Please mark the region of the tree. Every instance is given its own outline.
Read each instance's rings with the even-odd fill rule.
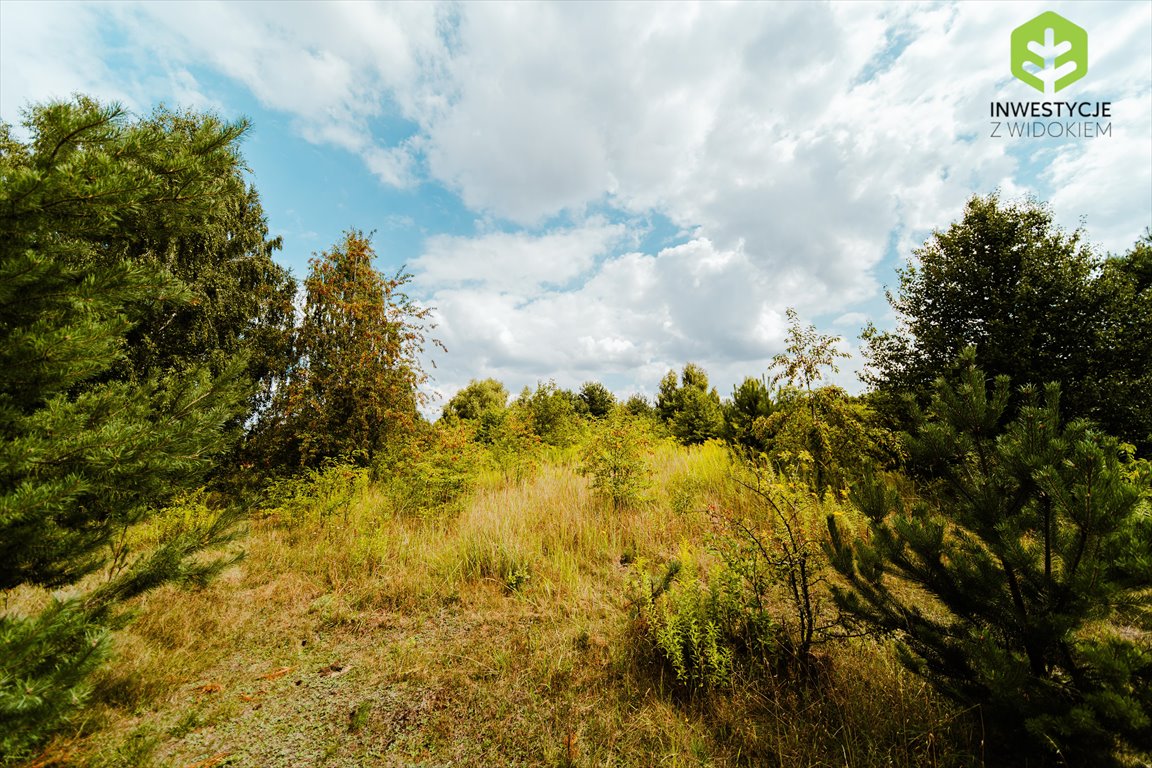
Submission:
[[[772,392],[763,378],[746,377],[738,387],[734,387],[731,400],[724,403],[722,407],[724,419],[724,438],[732,445],[747,453],[757,454],[766,451],[768,447],[760,437],[762,433],[764,420],[772,414],[773,410]]]
[[[1111,765],[1119,748],[1149,749],[1152,739],[1152,652],[1139,634],[1152,628],[1152,519],[1149,515],[1147,464],[1128,461],[1117,441],[1094,430],[1085,420],[1061,421],[1058,384],[1046,386],[1043,398],[1026,388],[1017,417],[1002,429],[1010,398],[1008,377],[999,376],[990,390],[971,350],[967,350],[956,385],[937,380],[929,420],[908,443],[912,461],[928,468],[935,479],[922,483],[916,500],[906,501],[892,486],[877,480],[859,485],[851,496],[868,521],[868,536],[851,536],[835,518],[829,518],[831,561],[851,586],[835,592],[839,604],[868,623],[898,636],[904,661],[950,697],[983,708],[983,723],[994,732],[989,742],[1008,750],[1013,743],[1033,756],[1047,754],[1061,765]],[[1009,751],[1001,760],[1021,759]]]
[[[1094,418],[1126,440],[1147,446],[1152,405],[1145,389],[1106,385],[1138,380],[1149,368],[1152,315],[1137,308],[1148,303],[1125,266],[1117,265],[1103,271],[1111,279],[1100,279],[1106,262],[1093,254],[1079,230],[1069,235],[1054,225],[1051,210],[1035,202],[1003,204],[996,194],[969,199],[962,220],[935,234],[915,253],[917,261],[900,270],[900,289],[887,297],[898,317],[898,329],[884,333],[869,325],[863,335],[869,367],[862,378],[884,395],[879,400],[906,429],[912,407],[901,406],[902,397],[923,408],[930,401],[933,380],[968,346],[976,347],[977,363],[992,375],[1007,375],[1018,386],[1060,382],[1066,416]],[[1145,340],[1131,353],[1113,346],[1121,341]],[[1128,263],[1136,264],[1141,258],[1137,253]],[[1127,286],[1117,295],[1117,283]]]
[[[657,417],[655,409],[645,396],[638,393],[635,393],[627,398],[621,405],[622,410],[626,413],[635,417],[656,420]]]
[[[456,393],[443,407],[441,421],[448,426],[463,421],[473,426],[470,431],[474,439],[482,443],[492,443],[499,432],[506,414],[509,393],[502,383],[490,378],[483,380],[473,380],[465,387]]]
[[[684,444],[698,444],[721,436],[723,429],[723,417],[719,397],[715,389],[709,389],[707,373],[694,363],[688,363],[683,368],[679,383],[674,371],[669,371],[661,382],[657,397],[656,410],[661,419],[667,423],[672,434]]]
[[[790,386],[801,386],[806,392],[811,392],[813,383],[823,379],[824,374],[822,369],[826,368],[834,372],[839,372],[835,359],[850,357],[847,353],[841,351],[835,345],[841,341],[840,337],[819,334],[813,324],[802,329],[796,309],[790,307],[785,310],[789,323],[788,341],[786,352],[775,354],[769,367],[780,369],[772,378],[773,385],[783,381]]]
[[[616,404],[616,400],[613,394],[600,382],[588,381],[583,384],[578,394],[584,410],[593,418],[602,419],[610,415]]]
[[[494,411],[501,411],[506,408],[509,394],[503,383],[490,378],[482,380],[471,380],[468,385],[457,392],[445,405],[442,410],[443,416],[450,419],[469,420],[481,419],[485,414]]]
[[[776,469],[804,482],[820,498],[828,491],[839,492],[847,489],[864,474],[876,466],[891,462],[899,453],[899,441],[895,434],[876,423],[876,417],[862,400],[850,396],[841,388],[829,385],[808,392],[790,387],[780,390],[770,415],[757,421],[751,437],[764,446],[763,454]]]
[[[513,405],[524,414],[525,420],[530,426],[533,432],[545,443],[556,446],[570,445],[575,440],[578,423],[576,404],[579,400],[573,393],[559,388],[555,382],[551,381],[538,383],[535,392],[525,387]]]
[[[25,124],[32,135],[28,144],[15,140],[7,123],[0,127],[0,399],[0,590],[24,585],[56,588],[75,584],[109,563],[109,543],[182,491],[194,486],[229,444],[223,427],[243,413],[249,389],[242,360],[222,361],[217,373],[205,364],[128,379],[113,374],[129,357],[128,339],[136,323],[158,306],[169,312],[191,300],[191,291],[160,266],[116,257],[117,245],[146,231],[184,233],[221,206],[220,179],[232,177],[239,161],[234,145],[247,127],[205,117],[192,132],[174,131],[160,121],[131,120],[123,110],[82,98],[30,108]],[[117,603],[166,581],[201,583],[228,562],[191,556],[228,538],[224,523],[173,537],[152,553],[139,554],[97,587],[53,602],[37,616],[5,612],[0,618],[0,754],[6,762],[25,758],[85,699],[87,677],[108,654],[107,624]]]
[[[1123,436],[1135,444],[1143,456],[1152,453],[1152,230],[1150,230],[1123,256],[1106,260],[1096,285],[1106,301],[1106,308],[1100,315],[1094,347],[1093,375],[1085,384],[1090,388],[1083,399],[1088,403],[1087,415],[1100,424],[1107,433]]]
[[[155,372],[186,369],[204,363],[216,374],[240,354],[247,359],[249,377],[257,384],[246,418],[269,403],[273,379],[289,364],[296,284],[287,270],[274,262],[273,254],[283,246],[280,238],[269,239],[267,224],[256,188],[245,182],[243,161],[235,142],[222,149],[233,157],[232,167],[216,177],[213,195],[217,204],[187,214],[188,220],[179,228],[166,226],[167,212],[153,207],[131,215],[131,224],[117,238],[109,240],[95,258],[98,263],[132,262],[159,266],[178,279],[189,293],[185,303],[147,307],[127,336],[127,356],[112,372],[112,376],[138,381]],[[160,107],[147,121],[167,134],[191,141],[216,118],[194,113],[175,113]]]
[[[358,230],[350,230],[339,245],[310,260],[311,272],[305,283],[305,306],[296,341],[296,357],[278,400],[264,425],[265,439],[285,465],[316,466],[324,460],[344,456],[371,465],[386,449],[400,447],[413,433],[419,420],[418,407],[427,401],[420,388],[428,379],[420,364],[432,309],[420,306],[402,290],[412,277],[402,271],[385,278],[372,264],[375,255],[368,237]]]
[[[644,499],[644,495],[651,482],[652,470],[645,458],[645,453],[650,441],[645,422],[624,412],[618,412],[598,421],[590,438],[583,447],[580,473],[591,477],[593,489],[611,502],[615,511],[636,506]]]
[[[840,337],[819,334],[813,325],[801,326],[797,312],[788,307],[789,330],[786,351],[773,356],[771,368],[777,369],[771,380],[773,384],[786,383],[777,396],[777,411],[760,423],[760,441],[766,444],[776,462],[803,469],[811,486],[820,497],[827,488],[843,488],[849,476],[845,470],[866,460],[873,448],[865,421],[866,413],[849,406],[846,393],[839,388],[830,386],[812,390],[812,384],[824,378],[824,368],[838,373],[836,359],[849,357],[836,347]]]

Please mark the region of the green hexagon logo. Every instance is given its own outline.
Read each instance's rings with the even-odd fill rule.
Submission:
[[[1045,12],[1013,30],[1011,37],[1011,71],[1015,77],[1048,95],[1054,94],[1086,75],[1088,70],[1088,38],[1086,30],[1054,12]]]

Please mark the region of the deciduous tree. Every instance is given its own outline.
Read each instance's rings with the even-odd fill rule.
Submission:
[[[975,347],[977,363],[991,375],[1007,375],[1018,386],[1060,382],[1065,417],[1090,417],[1121,438],[1147,449],[1152,425],[1152,401],[1144,384],[1152,363],[1152,317],[1147,279],[1142,281],[1147,243],[1139,245],[1123,259],[1106,260],[1093,253],[1080,230],[1069,234],[1055,225],[1050,209],[1032,201],[1004,204],[996,194],[969,200],[962,220],[934,234],[915,254],[916,260],[899,271],[899,290],[887,298],[899,317],[896,330],[884,333],[870,326],[863,335],[869,367],[864,376],[902,429],[908,427],[910,408],[900,406],[902,396],[923,407],[929,403],[935,378],[948,369],[963,348]]]
[[[295,359],[279,396],[261,429],[269,451],[287,465],[314,466],[327,459],[345,456],[371,465],[390,447],[398,447],[412,435],[420,418],[418,410],[428,397],[420,388],[428,379],[419,359],[432,326],[430,308],[421,306],[403,291],[412,276],[401,271],[387,278],[372,265],[375,254],[368,236],[352,229],[338,245],[311,260],[311,271],[304,283],[306,293],[303,318],[297,333]]]

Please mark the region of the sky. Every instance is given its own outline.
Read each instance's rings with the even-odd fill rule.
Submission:
[[[788,306],[853,355],[831,379],[856,393],[861,327],[895,324],[883,293],[930,233],[960,219],[966,199],[998,190],[1007,201],[1029,196],[1048,203],[1062,228],[1083,230],[1100,253],[1126,251],[1152,223],[1152,2],[766,3],[515,3],[229,2],[73,3],[0,1],[0,119],[17,125],[27,104],[84,93],[146,115],[159,103],[253,122],[242,148],[273,234],[285,239],[279,259],[303,278],[311,255],[334,246],[349,227],[373,232],[380,270],[411,272],[410,295],[435,310],[436,335],[449,350],[428,355],[435,391],[443,399],[474,378],[498,377],[512,391],[550,379],[567,388],[598,379],[619,394],[654,394],[664,373],[691,360],[705,367],[722,396],[746,376],[760,376],[784,347]],[[1011,31],[1048,10],[1059,14],[1088,32],[1088,71],[1055,95],[1045,95],[1011,74]],[[1109,135],[1044,137],[993,136],[990,102],[1110,102]]]

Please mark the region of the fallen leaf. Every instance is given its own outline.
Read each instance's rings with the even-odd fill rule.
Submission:
[[[258,677],[260,678],[258,679],[271,680],[277,679],[291,672],[294,668],[292,667],[281,667]]]
[[[221,752],[202,761],[188,765],[186,768],[211,768],[220,764],[231,754],[227,752]]]
[[[223,685],[216,683],[207,683],[194,689],[195,691],[206,694],[217,693],[223,690]]]
[[[63,766],[71,764],[71,753],[66,751],[56,752],[50,750],[43,754],[33,762],[28,764],[25,768],[51,768],[54,766]]]

